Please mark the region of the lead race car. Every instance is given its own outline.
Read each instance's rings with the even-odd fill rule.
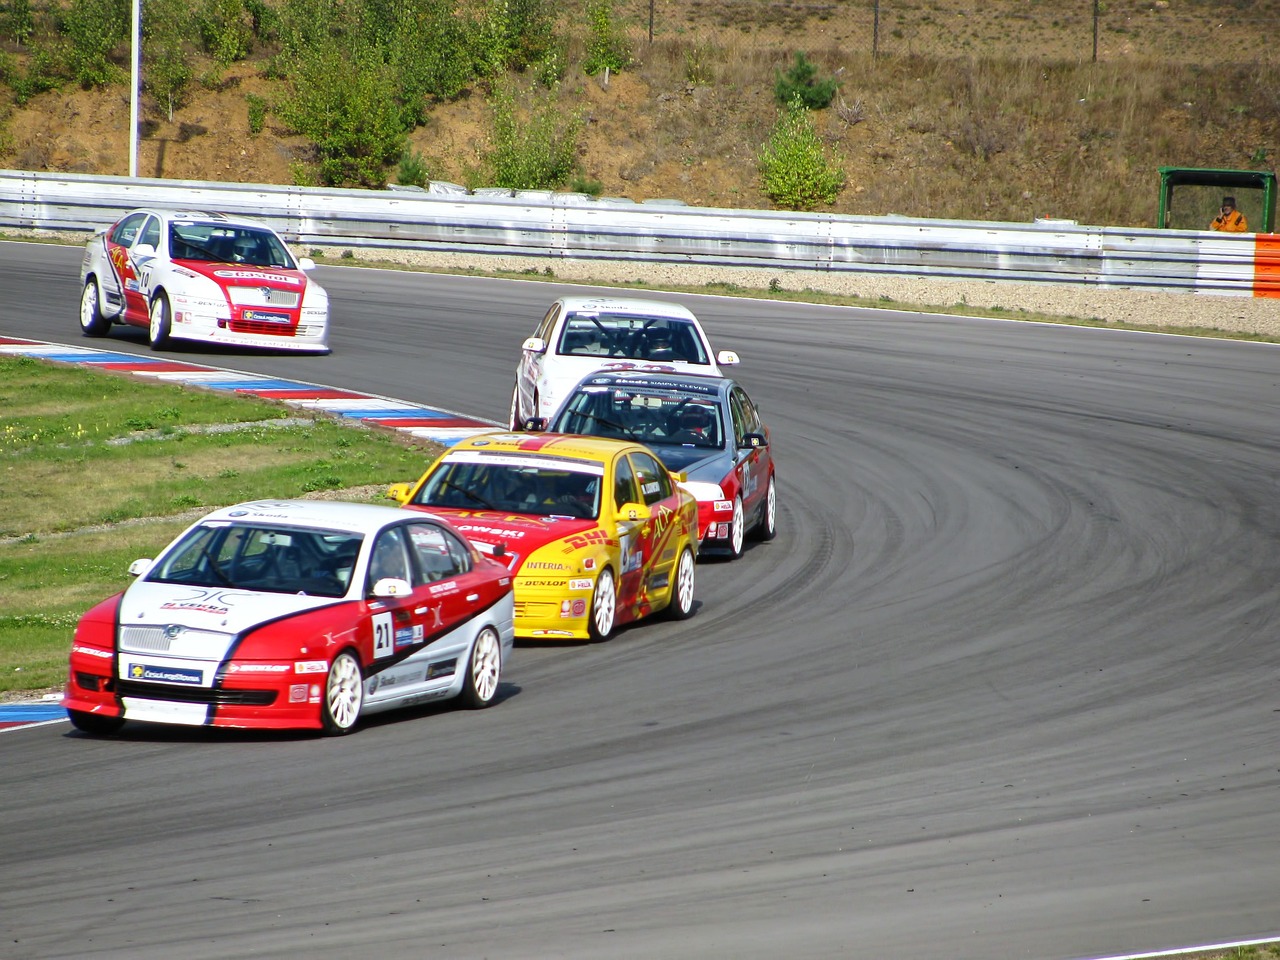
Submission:
[[[306,274],[316,266],[310,258],[295,258],[280,237],[264,223],[220,214],[153,209],[133,211],[87,242],[81,269],[80,325],[85,336],[106,336],[114,323],[146,328],[151,347],[157,351],[178,339],[236,346],[315,352],[328,352],[329,301],[326,291]]]
[[[155,560],[136,560],[129,569],[138,579],[126,590],[98,604],[81,617],[72,645],[64,704],[75,727],[93,734],[112,734],[128,721],[225,727],[318,729],[332,735],[350,732],[363,714],[454,697],[477,709],[493,703],[513,644],[513,579],[505,566],[482,555],[444,519],[371,504],[285,500],[250,502],[216,510],[187,529]]]
[[[478,546],[506,564],[514,576],[516,636],[528,639],[608,639],[616,626],[661,612],[679,620],[693,616],[698,522],[696,503],[647,448],[637,444],[592,437],[492,433],[468,438],[444,453],[415,484],[394,484],[387,494],[411,510],[425,510],[449,519]]]

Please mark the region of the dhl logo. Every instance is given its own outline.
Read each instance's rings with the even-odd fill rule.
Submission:
[[[581,534],[569,536],[565,539],[566,547],[564,553],[570,553],[574,550],[586,548],[592,545],[607,544],[611,541],[608,535],[603,529],[595,529]]]

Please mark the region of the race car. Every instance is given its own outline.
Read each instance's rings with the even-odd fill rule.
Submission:
[[[549,426],[550,431],[627,439],[648,446],[669,470],[687,477],[681,485],[698,499],[700,551],[717,552],[733,558],[741,557],[747,536],[766,542],[776,537],[776,478],[769,432],[752,400],[740,384],[729,378],[688,375],[596,372],[583,379],[572,391]],[[548,425],[533,417],[528,424],[534,430]]]
[[[80,325],[85,336],[106,336],[114,323],[146,328],[152,349],[161,350],[172,340],[186,340],[235,346],[328,353],[329,300],[326,291],[306,274],[316,266],[310,258],[295,259],[279,236],[265,224],[221,214],[153,209],[133,211],[87,242],[81,269]]]
[[[663,611],[678,620],[690,617],[694,611],[697,511],[696,500],[681,487],[652,453],[638,444],[588,437],[494,433],[479,435],[460,442],[435,461],[415,484],[394,484],[387,494],[409,508],[449,518],[476,546],[503,561],[515,577],[515,633],[518,638],[604,640],[620,625]]]
[[[511,430],[523,430],[528,417],[551,418],[567,393],[583,376],[595,370],[636,370],[652,372],[690,372],[721,376],[721,367],[740,363],[738,355],[730,350],[715,354],[696,316],[682,305],[664,301],[629,298],[569,297],[555,301],[531,337],[524,341],[516,373],[509,423]]]
[[[513,645],[513,591],[510,571],[477,551],[447,520],[379,505],[298,500],[263,500],[218,509],[192,525],[155,559],[136,560],[128,571],[139,578],[124,591],[96,605],[81,617],[71,646],[68,684],[62,701],[75,728],[91,734],[114,734],[128,721],[221,727],[315,729],[334,736],[351,732],[362,715],[455,697],[474,709],[493,704]]]

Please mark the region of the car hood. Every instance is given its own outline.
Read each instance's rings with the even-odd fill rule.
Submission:
[[[122,627],[160,626],[178,625],[194,630],[234,634],[268,621],[342,602],[343,598],[321,597],[298,594],[267,593],[229,588],[212,588],[139,580],[123,594],[119,610],[119,622]]]
[[[177,261],[183,268],[208,279],[223,287],[263,287],[300,292],[307,286],[307,277],[302,271],[282,268],[260,267],[242,264],[183,260]]]
[[[431,506],[426,508],[432,513],[446,518],[483,552],[491,554],[493,547],[500,543],[504,546],[505,554],[501,559],[514,573],[529,556],[543,546],[595,529],[599,526],[597,520],[515,514],[503,511],[474,511]]]
[[[668,444],[651,444],[650,448],[668,470],[674,473],[686,472],[690,480],[717,482],[732,466],[732,459],[726,450]]]

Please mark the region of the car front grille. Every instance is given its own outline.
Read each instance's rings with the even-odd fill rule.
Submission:
[[[168,684],[143,683],[121,679],[116,685],[116,691],[119,696],[164,701],[200,704],[259,706],[270,706],[276,700],[277,692],[272,690],[246,690],[196,687]]]
[[[238,286],[229,288],[230,301],[237,306],[269,306],[289,308],[296,308],[301,297],[299,292],[255,286]]]
[[[229,325],[232,332],[239,333],[259,335],[291,337],[296,335],[294,326],[290,323],[247,321],[240,319],[232,319]]]
[[[548,618],[556,616],[559,612],[559,604],[554,602],[516,601],[514,607],[514,614],[516,618]]]

